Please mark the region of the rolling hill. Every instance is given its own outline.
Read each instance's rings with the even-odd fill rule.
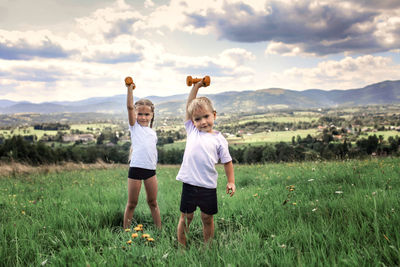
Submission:
[[[278,88],[274,88],[236,92],[233,91],[207,95],[214,103],[216,110],[220,113],[227,112],[231,113],[240,112],[260,112],[279,109],[319,108],[349,106],[356,106],[380,104],[393,104],[400,103],[400,80],[398,81],[385,81],[378,83],[369,85],[363,88],[344,90],[332,90],[328,91],[316,89],[298,91]],[[116,114],[126,112],[126,95],[116,95],[111,97],[101,97],[91,98],[79,101],[49,102],[36,104],[27,102],[16,102],[8,100],[0,100],[0,113],[7,114],[33,112],[37,113],[84,112],[95,112]],[[154,96],[147,97],[157,105],[156,112],[165,116],[183,114],[187,95],[181,94],[164,97]]]

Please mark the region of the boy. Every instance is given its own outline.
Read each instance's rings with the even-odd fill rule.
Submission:
[[[214,235],[214,226],[213,215],[218,212],[216,191],[218,174],[215,167],[219,160],[223,163],[228,182],[226,188],[226,193],[233,197],[236,190],[232,159],[229,153],[227,141],[220,132],[213,130],[214,121],[216,118],[216,112],[213,107],[211,101],[205,97],[196,98],[199,88],[205,85],[202,80],[193,86],[188,98],[186,108],[186,119],[185,126],[187,133],[187,140],[182,164],[176,179],[183,182],[180,210],[181,214],[177,229],[177,235],[178,241],[182,246],[186,247],[186,239],[185,232],[189,231],[189,226],[193,218],[194,212],[198,206],[200,207],[203,230],[204,242],[207,243]]]

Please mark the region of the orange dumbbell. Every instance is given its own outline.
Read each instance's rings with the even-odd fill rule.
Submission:
[[[208,76],[203,77],[205,78],[192,78],[192,76],[187,76],[186,80],[186,84],[189,86],[190,86],[197,83],[201,81],[203,82],[204,86],[206,86],[206,87],[210,85],[210,77]]]
[[[128,86],[132,84],[133,84],[133,89],[135,89],[135,83],[134,85],[132,77],[129,77],[129,76],[125,78],[125,82],[126,86]]]

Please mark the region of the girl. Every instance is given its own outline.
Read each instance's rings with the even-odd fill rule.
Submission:
[[[157,228],[161,228],[161,224],[160,213],[157,201],[157,195],[158,187],[156,175],[157,153],[156,145],[157,141],[157,137],[155,132],[152,128],[154,117],[154,105],[150,100],[142,99],[133,104],[133,90],[136,84],[132,83],[127,86],[127,104],[129,123],[129,127],[132,146],[131,144],[130,166],[128,176],[128,199],[124,215],[123,227],[126,229],[130,227],[134,211],[137,205],[143,179],[147,197],[147,202],[150,208],[153,220]]]

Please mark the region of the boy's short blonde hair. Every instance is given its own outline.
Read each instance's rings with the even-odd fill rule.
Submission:
[[[215,110],[211,101],[211,100],[206,97],[199,97],[194,99],[188,104],[187,111],[190,118],[192,118],[194,111],[200,109],[206,109],[212,112],[215,112]]]

